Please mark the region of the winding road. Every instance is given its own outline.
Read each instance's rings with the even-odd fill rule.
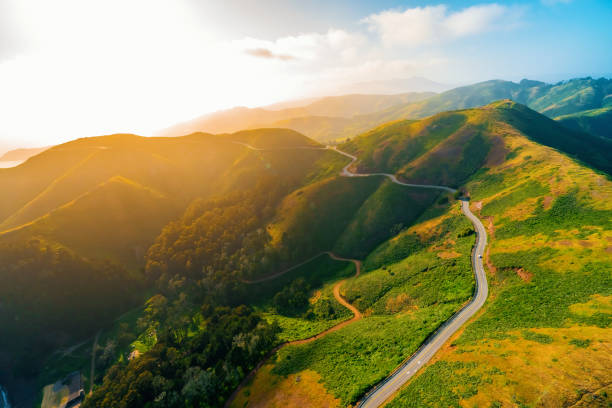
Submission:
[[[374,408],[382,405],[390,398],[422,368],[460,327],[468,321],[484,304],[488,295],[488,286],[483,263],[483,258],[487,240],[487,236],[485,228],[481,221],[470,211],[468,199],[461,199],[461,206],[462,212],[473,224],[476,234],[476,243],[472,251],[471,260],[476,282],[475,292],[470,302],[439,327],[419,348],[419,349],[384,380],[367,393],[357,406],[361,407]],[[455,189],[445,186],[413,184],[400,182],[394,174],[386,173],[355,173],[350,170],[351,166],[357,161],[357,157],[331,146],[321,147],[303,146],[305,147],[292,147],[297,149],[332,150],[351,159],[351,162],[342,169],[341,175],[347,177],[362,177],[381,176],[386,177],[396,184],[409,187],[442,190],[454,194]],[[345,306],[352,310],[355,315],[354,318],[308,339],[297,341],[302,342],[311,341],[321,337],[330,331],[339,329],[341,325],[347,324],[358,319],[357,312],[361,318],[359,311],[339,296],[341,281],[334,288],[334,295]],[[240,142],[234,142],[253,150],[286,150],[292,148],[256,148],[248,144]],[[263,279],[271,279],[283,273],[279,273]],[[357,276],[361,268],[357,264]],[[295,268],[294,267],[282,272],[284,273]],[[338,296],[335,295],[338,288]]]
[[[340,287],[350,278],[346,278],[337,282],[333,288],[333,295],[337,301],[353,313],[353,318],[341,322],[336,325],[308,338],[286,342],[279,345],[269,352],[251,372],[246,376],[238,387],[232,394],[225,403],[225,407],[230,407],[237,395],[267,360],[279,350],[284,347],[291,345],[305,344],[321,338],[332,332],[336,331],[362,318],[361,312],[355,307],[346,301],[340,294]],[[242,282],[249,284],[253,284],[271,280],[281,276],[305,264],[322,255],[326,254],[331,258],[338,261],[352,262],[355,266],[356,271],[353,278],[359,277],[361,269],[361,261],[354,259],[340,257],[329,251],[318,254],[292,267],[271,275],[255,280],[242,280]]]

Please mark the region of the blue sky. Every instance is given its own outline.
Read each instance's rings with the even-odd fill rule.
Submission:
[[[0,147],[51,144],[82,136],[122,132],[153,134],[156,130],[210,111],[237,106],[258,106],[289,99],[335,93],[352,83],[417,76],[448,84],[466,84],[495,78],[513,80],[528,78],[552,82],[577,76],[610,76],[612,72],[612,0],[457,1],[271,0],[128,0],[0,0],[0,112]]]

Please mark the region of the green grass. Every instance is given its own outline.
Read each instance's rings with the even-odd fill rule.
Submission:
[[[430,333],[453,314],[459,304],[447,304],[422,309],[414,313],[391,317],[375,316],[363,319],[340,330],[332,333],[315,342],[304,345],[287,347],[279,351],[278,361],[273,372],[279,375],[288,375],[306,369],[313,369],[320,374],[327,390],[347,404],[355,401],[372,386],[384,378],[408,356],[414,352]]]
[[[368,171],[382,171],[394,173],[401,169],[405,164],[422,156],[455,132],[465,123],[466,119],[465,115],[454,113],[442,113],[431,119],[420,121],[401,121],[381,126],[340,147],[357,154],[360,159],[359,164],[361,170]]]
[[[569,229],[573,229],[579,226],[584,226],[589,225],[598,226],[608,229],[612,228],[612,211],[596,210],[592,208],[587,204],[581,203],[577,197],[577,190],[573,190],[567,194],[557,198],[549,210],[544,210],[540,204],[533,216],[525,220],[510,222],[498,231],[497,236],[500,238],[507,238],[519,235],[533,235],[537,233],[550,234],[557,230]]]
[[[505,210],[518,204],[529,198],[542,196],[549,193],[550,189],[534,180],[530,180],[523,184],[518,186],[503,196],[483,206],[481,214],[486,216],[493,215],[499,215],[503,214]]]
[[[428,367],[412,382],[411,386],[401,391],[399,395],[391,401],[387,406],[391,408],[407,407],[438,407],[442,408],[451,407],[461,408],[461,400],[477,394],[479,387],[492,381],[490,375],[475,374],[477,364],[471,363],[439,361]]]
[[[558,251],[551,249],[539,249],[506,254],[494,254],[491,261],[498,267],[498,274],[495,278],[503,285],[495,299],[488,307],[486,314],[467,327],[459,342],[469,342],[488,337],[505,337],[504,332],[520,328],[558,327],[575,320],[575,316],[570,312],[569,305],[586,302],[594,294],[608,295],[612,293],[612,277],[609,272],[612,268],[612,261],[594,262],[588,263],[578,272],[557,273],[541,266],[539,264],[558,255]],[[520,280],[513,271],[518,267],[522,267],[534,274],[532,281],[528,283]]]
[[[586,348],[591,344],[591,340],[589,339],[582,340],[580,339],[571,339],[569,343],[577,347],[582,348]]]
[[[362,311],[372,307],[376,314],[387,314],[386,308],[387,302],[401,294],[406,294],[413,301],[413,305],[420,308],[445,303],[460,303],[469,297],[473,290],[473,279],[469,257],[463,256],[457,258],[444,260],[437,257],[435,253],[424,251],[419,251],[397,263],[389,264],[366,274],[358,279],[347,283],[345,291],[348,300]],[[457,240],[455,250],[464,255],[469,253],[474,240],[472,236]]]
[[[288,347],[279,351],[276,365],[273,372],[278,375],[287,375],[311,368],[319,373],[326,389],[345,404],[353,403],[372,386],[384,378],[406,358],[412,354],[429,335],[460,308],[472,294],[474,281],[469,259],[469,254],[474,241],[473,235],[457,239],[458,232],[466,225],[462,222],[448,222],[441,230],[445,236],[457,241],[453,249],[462,255],[453,259],[442,259],[432,252],[422,249],[399,261],[377,265],[380,260],[373,261],[368,258],[369,271],[345,284],[346,298],[362,310],[372,309],[374,314],[369,314],[363,319],[310,344]],[[401,248],[388,242],[380,246],[391,254]],[[380,258],[380,249],[370,256]],[[408,230],[402,235],[411,236]],[[390,255],[388,259],[395,259]]]
[[[308,263],[276,279],[250,286],[249,292],[254,300],[253,304],[257,310],[261,310],[265,319],[270,322],[277,322],[281,329],[279,336],[280,341],[290,341],[307,338],[319,333],[339,323],[352,317],[352,313],[334,299],[332,289],[337,281],[353,276],[355,272],[354,264],[343,261],[335,261],[325,254]],[[305,279],[306,283],[310,286],[309,297],[313,297],[316,291],[321,293],[316,303],[309,305],[301,316],[285,316],[277,313],[271,300],[275,293],[298,278]],[[328,316],[317,315],[316,310],[318,302],[327,302],[331,309]]]
[[[522,332],[523,337],[527,340],[533,341],[544,344],[549,344],[553,342],[553,338],[547,335],[527,330],[526,330]]]

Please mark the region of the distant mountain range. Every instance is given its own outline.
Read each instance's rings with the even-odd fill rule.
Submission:
[[[524,79],[518,83],[500,80],[492,80],[452,89],[439,94],[423,93],[413,93],[394,95],[350,95],[322,98],[302,107],[274,110],[259,108],[238,108],[206,115],[167,129],[161,133],[167,136],[177,136],[199,131],[216,133],[231,132],[246,128],[271,127],[287,127],[322,142],[354,136],[387,122],[400,119],[416,119],[426,117],[443,111],[470,108],[485,105],[500,99],[510,99],[523,104],[551,118],[587,111],[593,111],[579,120],[566,118],[562,122],[576,129],[595,132],[599,135],[606,135],[608,116],[597,117],[606,112],[593,110],[612,107],[612,79],[594,79],[589,77],[573,79],[553,84]],[[589,126],[594,120],[598,124]]]
[[[425,93],[411,93],[391,95],[351,95],[324,97],[304,106],[275,110],[270,109],[238,107],[201,116],[193,120],[173,126],[161,132],[162,136],[179,136],[207,129],[206,132],[215,133],[228,133],[251,128],[278,127],[277,122],[306,117],[331,117],[335,119],[346,119],[356,116],[373,113],[395,106],[423,100],[435,95],[429,91]]]

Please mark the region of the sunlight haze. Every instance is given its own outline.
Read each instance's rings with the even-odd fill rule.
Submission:
[[[269,2],[229,1],[226,8],[209,1],[155,1],[4,0],[0,1],[0,112],[0,149],[47,145],[85,136],[123,132],[150,135],[173,124],[208,112],[238,106],[259,106],[290,99],[339,93],[356,83],[385,79],[421,77],[453,86],[492,78],[557,80],[572,75],[603,75],[612,67],[610,53],[596,51],[608,48],[609,29],[604,23],[612,14],[602,1],[559,1],[498,3],[476,2],[425,4],[413,1],[357,2]],[[590,27],[572,32],[572,24],[589,19]],[[589,43],[589,52],[582,55],[577,43]],[[538,58],[545,49],[548,56],[545,61]],[[536,37],[546,27],[547,34]]]

